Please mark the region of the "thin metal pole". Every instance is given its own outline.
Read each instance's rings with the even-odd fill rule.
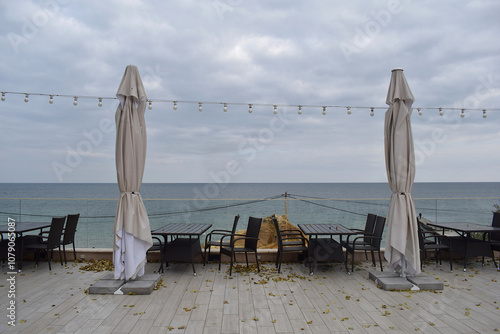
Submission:
[[[287,213],[287,192],[285,192],[285,216],[288,220]]]

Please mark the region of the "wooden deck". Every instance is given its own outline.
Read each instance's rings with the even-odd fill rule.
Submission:
[[[24,272],[16,275],[16,326],[7,326],[6,312],[10,301],[7,269],[2,267],[3,281],[0,288],[0,332],[5,333],[200,333],[409,333],[417,332],[434,333],[489,333],[500,329],[500,274],[489,261],[483,268],[480,262],[472,262],[467,272],[462,271],[461,263],[457,262],[454,272],[447,271],[448,265],[444,261],[442,265],[427,264],[423,273],[445,283],[443,291],[384,291],[368,278],[368,271],[374,270],[368,262],[360,265],[353,275],[348,275],[341,264],[320,266],[311,277],[307,270],[301,263],[284,264],[281,276],[274,273],[272,264],[267,264],[261,274],[236,272],[229,279],[225,271],[229,265],[224,265],[224,272],[217,273],[217,264],[197,265],[198,276],[193,276],[190,264],[173,264],[164,275],[162,285],[150,295],[90,295],[85,292],[91,284],[107,273],[78,270],[83,264],[72,264],[65,267],[55,263],[51,274],[45,262],[36,269],[32,263],[26,263]],[[157,269],[158,264],[150,263],[147,268],[150,273]]]

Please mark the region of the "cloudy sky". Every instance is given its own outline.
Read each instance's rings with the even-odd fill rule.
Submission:
[[[146,110],[148,145],[144,182],[386,182],[383,137],[385,102],[392,68],[402,68],[416,100],[413,106],[423,108],[421,117],[415,108],[412,119],[417,165],[416,182],[463,181],[500,181],[500,46],[498,42],[500,5],[497,0],[457,1],[328,1],[320,0],[298,1],[193,0],[159,1],[123,0],[117,1],[21,0],[0,2],[0,92],[31,93],[26,104],[24,94],[5,93],[5,101],[0,101],[0,182],[116,182],[114,114],[117,106],[117,99],[104,99],[100,108],[97,97],[114,98],[127,64],[138,66],[149,99],[154,100],[152,110]],[[179,102],[177,110],[173,110],[173,103],[160,101],[191,101],[196,103]],[[69,95],[55,96],[51,105],[48,96],[35,94]],[[73,106],[73,96],[79,96],[78,105]],[[223,102],[228,103],[228,112],[223,112]],[[460,108],[465,108],[465,118],[460,117]],[[204,102],[201,113],[196,102]],[[352,114],[347,114],[346,106],[352,106]],[[248,112],[248,104],[253,104],[253,113]],[[438,107],[443,107],[444,116],[439,115]],[[298,114],[298,105],[303,105],[302,114]],[[375,107],[374,116],[370,116],[370,107]],[[328,106],[323,116],[321,106]],[[482,109],[488,109],[484,119]]]

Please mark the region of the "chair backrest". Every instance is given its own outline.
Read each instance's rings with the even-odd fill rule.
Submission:
[[[281,233],[279,227],[279,223],[275,215],[273,214],[271,218],[272,218],[273,224],[275,228],[276,232],[277,241],[278,245],[278,249],[282,249],[283,248],[282,241]]]
[[[240,216],[239,214],[235,216],[233,224],[232,231],[231,233],[234,234],[236,233],[237,224],[239,220]]]
[[[371,238],[371,246],[376,249],[380,249],[381,240],[383,232],[385,225],[386,218],[385,217],[377,216],[375,224],[373,236],[376,238]]]
[[[65,216],[63,217],[56,217],[52,218],[52,220],[51,224],[47,241],[47,248],[52,249],[60,246],[61,242],[61,237],[65,222],[66,218]]]
[[[366,236],[370,236],[373,235],[374,231],[375,224],[377,216],[377,215],[369,213],[368,212],[367,217],[364,231],[364,235]],[[370,239],[369,238],[365,238],[364,240],[366,243],[370,243]]]
[[[79,218],[80,214],[69,214],[66,221],[66,225],[64,229],[63,244],[66,245],[72,243],[74,243],[74,239]]]
[[[417,218],[418,234],[419,244],[419,248],[422,250],[424,250],[424,232],[424,227],[422,222]]]
[[[500,212],[494,212],[493,215],[492,223],[492,227],[500,227]],[[493,240],[500,241],[500,232],[492,232],[490,236],[490,239]]]
[[[248,225],[247,227],[246,236],[249,237],[258,238],[259,236],[260,231],[262,222],[262,218],[249,217]],[[246,239],[245,242],[245,248],[250,248],[248,249],[256,250],[258,241],[257,239],[253,240]]]

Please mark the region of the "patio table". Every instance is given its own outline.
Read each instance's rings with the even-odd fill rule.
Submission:
[[[191,262],[193,270],[193,274],[196,275],[194,263],[195,257],[199,254],[203,255],[201,251],[200,239],[201,235],[207,231],[213,224],[187,223],[169,223],[164,226],[156,230],[152,231],[152,235],[161,235],[164,239],[164,260],[168,268],[168,262],[174,262],[178,261],[183,262]]]
[[[341,244],[342,236],[347,235],[354,235],[358,233],[342,225],[336,224],[321,224],[317,223],[315,224],[299,224],[297,225],[305,235],[309,237],[308,248],[310,262],[312,260],[316,262],[321,261],[340,261],[344,262],[345,260]],[[313,275],[313,266],[310,264],[310,274]],[[339,241],[334,240],[332,236],[339,236]]]
[[[427,223],[429,225],[442,229],[444,234],[444,230],[451,230],[456,232],[459,236],[449,236],[452,251],[464,258],[464,271],[466,271],[466,266],[468,258],[473,257],[484,256],[493,258],[493,252],[491,248],[490,242],[486,240],[476,239],[471,236],[472,233],[483,233],[500,232],[500,228],[496,227],[465,222],[443,222],[441,223]]]
[[[11,255],[15,255],[16,261],[19,256],[18,268],[18,272],[22,270],[23,249],[24,244],[23,239],[23,233],[30,232],[38,230],[43,231],[43,229],[51,227],[51,222],[16,222],[14,226],[4,225],[0,225],[0,232],[2,241],[8,240],[8,233],[16,233],[15,245],[15,249],[14,254],[7,252],[8,258]],[[9,262],[9,270],[14,271],[16,270]],[[7,234],[7,238],[4,238],[4,234]]]

